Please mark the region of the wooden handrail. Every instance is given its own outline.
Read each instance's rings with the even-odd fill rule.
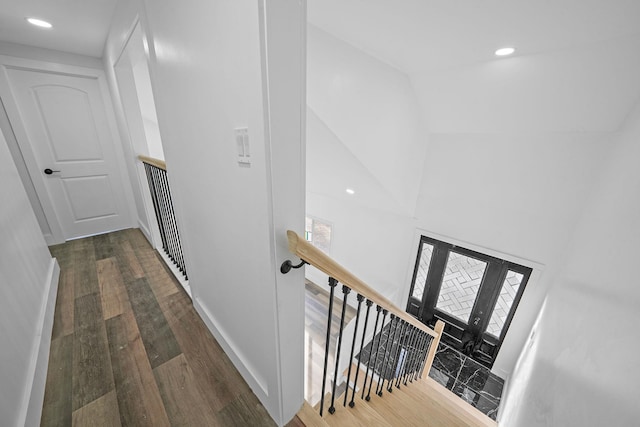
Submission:
[[[138,155],[138,159],[143,162],[151,165],[166,171],[167,170],[165,161],[143,155]]]
[[[382,307],[388,310],[398,317],[435,338],[439,338],[441,331],[437,332],[428,327],[405,311],[398,307],[389,300],[365,283],[324,253],[299,236],[294,231],[288,230],[287,232],[289,251],[321,271]]]

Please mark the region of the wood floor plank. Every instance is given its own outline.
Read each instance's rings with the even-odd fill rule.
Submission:
[[[46,383],[41,426],[45,427],[52,426],[68,426],[71,424],[72,410],[72,387],[73,335],[67,335],[52,340],[50,350],[49,362]]]
[[[125,259],[132,273],[133,278],[141,278],[145,276],[145,273],[139,262],[133,249],[129,241],[126,240],[121,243],[120,247],[122,250]]]
[[[178,290],[178,285],[173,275],[159,255],[157,251],[153,250],[138,250],[137,255],[153,292],[159,302],[161,302],[167,297],[173,294]]]
[[[123,426],[147,426],[158,427],[170,425],[157,384],[136,324],[135,317],[131,311],[107,320],[106,325],[113,370],[121,421]]]
[[[149,360],[152,367],[152,369],[174,358],[182,352],[178,343],[146,279],[142,278],[134,281],[126,285],[128,295]]]
[[[101,234],[92,237],[91,239],[93,243],[94,249],[94,253],[96,261],[104,259],[114,257],[114,251],[113,246],[111,242],[109,234]]]
[[[272,427],[276,425],[257,398],[252,392],[248,392],[231,401],[226,407],[217,414],[218,422],[223,426],[241,426],[264,427]]]
[[[196,377],[183,354],[182,354],[154,369],[155,377],[172,426],[224,426],[217,421],[215,413],[205,401],[204,396],[198,387],[196,381]]]
[[[92,238],[85,238],[71,242],[73,246],[73,258],[70,267],[75,269],[75,295],[76,299],[89,294],[96,294],[100,291],[97,279],[96,262]]]
[[[97,277],[99,284],[103,314],[105,320],[123,313],[125,310],[130,308],[128,299],[128,295],[119,269],[115,258],[111,257],[97,261]]]
[[[162,306],[181,348],[193,371],[198,373],[196,381],[207,402],[214,410],[219,411],[232,401],[249,392],[250,388],[235,368],[230,360],[208,330],[203,322],[193,308],[191,301],[184,293],[177,293],[165,301]]]
[[[73,412],[72,417],[72,427],[121,427],[118,404],[115,389],[105,395],[82,407]]]
[[[54,322],[52,332],[52,339],[73,333],[74,329],[74,310],[75,288],[75,270],[65,265],[61,267],[59,282],[56,301],[56,306],[54,314]]]
[[[103,319],[99,294],[90,294],[75,299],[75,320],[73,346],[73,411],[85,405],[112,390],[114,385],[108,348],[106,331]]]

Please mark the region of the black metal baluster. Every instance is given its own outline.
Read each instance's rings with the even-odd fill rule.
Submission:
[[[158,226],[162,244],[163,248],[165,247],[166,243],[165,232],[160,218],[159,207],[157,197],[157,190],[154,184],[151,170],[152,166],[146,163],[143,163],[144,166],[151,197]]]
[[[357,298],[358,304],[357,309],[353,337],[350,355],[348,372],[347,381],[347,385],[344,398],[343,406],[347,406],[346,405],[348,398],[348,394],[350,378],[353,362],[354,353],[356,342],[359,320],[360,312],[362,303],[364,300],[364,296],[358,293]],[[354,394],[355,392],[356,383],[354,381],[353,392]],[[357,380],[357,373],[356,378]]]
[[[407,366],[408,360],[410,353],[410,344],[413,333],[416,328],[409,324],[408,329],[408,336],[405,337],[405,346],[403,346],[405,351],[399,375],[395,385],[398,388],[400,388],[400,384],[402,381],[403,376]]]
[[[370,309],[373,303],[372,301],[367,299],[366,304],[367,307],[361,342],[357,368],[355,377],[354,382],[354,386],[352,392],[352,396],[349,405],[352,409],[355,405],[354,397],[356,392],[357,380],[359,375],[362,355],[368,322],[369,315]],[[365,378],[365,384],[366,382],[366,376]]]
[[[320,412],[320,416],[323,416],[323,411],[325,396],[326,379],[327,373],[328,357],[331,334],[331,327],[333,304],[334,291],[337,284],[337,280],[331,277],[329,279],[330,292],[328,313],[327,328],[325,347],[325,352],[322,387],[321,392]]]
[[[407,386],[407,381],[415,355],[415,342],[416,342],[419,330],[415,327],[413,333],[413,337],[410,341],[409,347],[411,350],[409,353],[408,363],[407,363],[403,377],[403,384]]]
[[[335,367],[332,388],[332,392],[331,405],[328,411],[331,414],[335,413],[335,392],[337,384],[337,378],[339,366],[341,347],[343,332],[345,313],[346,311],[348,294],[350,293],[351,289],[343,284],[342,291],[344,295],[343,299],[339,330],[339,335],[337,345],[337,349],[335,361]]]
[[[420,377],[420,373],[426,361],[427,357],[427,350],[426,350],[429,344],[429,339],[432,336],[426,333],[425,332],[422,342],[422,344],[420,352],[420,363],[418,363],[418,367],[416,368],[416,372],[413,379],[416,380]]]
[[[382,340],[383,336],[384,323],[389,310],[383,308],[383,317],[380,331],[374,358],[371,377],[369,384],[368,392],[365,398],[366,402],[370,400],[370,394],[375,373],[378,360],[378,355]],[[372,351],[373,349],[373,342],[372,340]],[[375,334],[375,327],[374,332]]]
[[[424,337],[424,331],[419,331],[417,343],[415,352],[415,356],[412,367],[411,372],[409,376],[409,382],[412,383],[418,368],[420,360],[420,357],[422,353],[422,344]]]
[[[172,228],[174,232],[175,248],[175,255],[176,263],[180,271],[184,273],[184,263],[177,224],[175,213],[172,200],[171,192],[168,180],[168,175],[165,171],[164,177],[164,181],[167,192],[167,197],[169,209],[170,216],[170,220],[172,224]]]
[[[168,204],[169,204],[171,217],[173,223],[173,227],[175,231],[176,248],[177,250],[176,257],[179,261],[178,260],[178,265],[183,274],[187,277],[186,268],[184,260],[183,250],[182,249],[175,211],[172,200],[171,190],[169,184],[168,178],[168,174],[165,170],[164,178],[167,190]]]
[[[162,198],[164,202],[164,206],[166,218],[166,221],[168,225],[170,246],[169,247],[169,256],[175,265],[177,265],[175,255],[176,249],[175,236],[175,232],[171,218],[170,206],[169,204],[168,191],[165,184],[165,180],[166,172],[159,168],[157,171],[161,189],[162,189]]]
[[[402,346],[402,340],[404,336],[404,332],[407,323],[403,319],[400,322],[400,327],[395,340],[397,341],[396,348],[393,359],[393,371],[392,378],[390,378],[388,386],[387,391],[391,393],[393,389],[393,385],[394,381],[399,373],[398,368],[399,357],[401,352]]]
[[[169,224],[167,220],[166,203],[164,196],[164,192],[161,185],[159,175],[158,168],[154,167],[152,171],[154,176],[154,182],[156,187],[158,191],[158,199],[160,207],[161,217],[165,231],[166,243],[166,247],[163,248],[168,256],[170,256],[171,248],[172,244]]]
[[[382,347],[383,333],[385,327],[385,323],[388,312],[388,309],[383,309],[383,316],[380,333],[380,337],[378,341],[374,361],[372,376],[372,379],[376,371],[376,367],[378,366],[379,356],[380,347]],[[375,393],[376,395],[380,384],[380,379],[377,384]],[[379,379],[382,372],[383,364],[378,372]],[[371,389],[372,384],[372,380],[370,383],[369,394]],[[386,346],[382,348],[386,351]],[[383,357],[384,360],[384,354]],[[388,342],[388,337],[387,340]]]
[[[385,347],[385,352],[383,356],[383,361],[379,376],[383,377],[382,378],[382,382],[379,382],[376,392],[377,396],[382,396],[382,391],[384,388],[384,384],[386,380],[388,369],[389,358],[392,352],[394,342],[393,339],[396,332],[394,325],[394,321],[396,317],[392,312],[390,315],[389,332],[387,337],[387,341]]]
[[[369,377],[369,372],[372,354],[373,354],[373,350],[377,327],[379,321],[380,313],[382,310],[381,306],[377,305],[376,308],[377,313],[376,316],[376,320],[374,326],[373,337],[371,343],[371,347],[369,352],[369,356],[367,366],[362,392],[361,399],[364,399],[364,393],[365,395],[367,381]],[[373,374],[371,377],[371,382],[373,379]],[[370,399],[365,399],[368,400]]]

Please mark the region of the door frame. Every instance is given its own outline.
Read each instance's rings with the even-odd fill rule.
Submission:
[[[128,172],[124,166],[124,158],[122,146],[116,125],[110,93],[107,86],[104,71],[99,69],[4,55],[0,55],[0,94],[8,117],[26,166],[26,171],[30,176],[51,231],[51,235],[44,235],[47,245],[60,244],[66,241],[58,216],[46,187],[44,178],[36,161],[35,151],[30,141],[15,98],[13,94],[7,72],[8,68],[15,68],[24,70],[93,78],[97,80],[106,115],[109,132],[114,145],[116,167],[122,178],[124,195],[126,202],[125,211],[121,213],[125,218],[126,223],[133,227],[131,208],[134,204]],[[14,162],[19,169],[24,169],[20,162]]]

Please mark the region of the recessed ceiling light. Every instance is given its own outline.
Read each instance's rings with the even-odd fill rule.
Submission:
[[[346,193],[347,193],[351,195],[355,194],[355,191],[353,190],[354,189],[348,188],[346,189]]]
[[[46,28],[52,28],[52,24],[46,21],[40,19],[34,18],[26,18],[27,21],[31,24],[39,27]]]
[[[501,48],[495,51],[495,55],[498,56],[507,56],[512,54],[515,52],[515,48],[509,47],[504,47],[506,48]]]

